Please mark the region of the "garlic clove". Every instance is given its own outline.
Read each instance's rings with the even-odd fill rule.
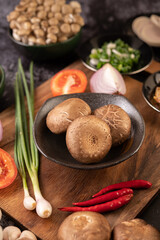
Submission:
[[[21,234],[19,238],[16,240],[37,240],[37,238],[31,231],[25,230],[24,230]]]
[[[0,240],[3,240],[3,231],[1,225],[0,228]]]
[[[3,234],[3,240],[17,240],[18,236],[19,238],[21,234],[21,230],[17,227],[13,226],[9,226],[5,228],[4,227]]]

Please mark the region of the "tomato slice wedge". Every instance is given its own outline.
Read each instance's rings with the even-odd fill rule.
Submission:
[[[51,81],[51,89],[53,96],[56,96],[64,94],[80,93],[85,91],[87,84],[87,78],[85,74],[81,70],[73,69],[65,69],[67,70],[63,70],[54,75]]]
[[[0,148],[0,189],[4,188],[10,185],[15,179],[17,175],[17,169],[15,163],[13,159],[7,152]]]

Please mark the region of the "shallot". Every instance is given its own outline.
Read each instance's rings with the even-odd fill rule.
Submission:
[[[95,72],[92,76],[90,80],[90,88],[91,92],[104,93],[110,94],[114,94],[116,93],[124,95],[126,92],[126,86],[123,78],[119,71],[114,68],[111,64],[107,63],[100,69]]]

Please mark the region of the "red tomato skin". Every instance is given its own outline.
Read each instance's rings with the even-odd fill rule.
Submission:
[[[51,85],[51,89],[53,96],[56,96],[64,94],[80,93],[84,92],[87,86],[88,80],[87,82],[87,78],[85,74],[85,73],[80,70],[74,69],[66,69],[59,72],[52,77],[50,87]],[[76,77],[76,78],[75,82],[79,82],[72,85],[73,86],[68,87],[67,92],[64,92],[64,88],[65,88],[67,84],[67,80],[66,83],[64,79],[66,75],[68,76],[72,76]],[[63,81],[62,79],[63,77]]]
[[[15,179],[17,175],[17,168],[13,158],[12,159],[11,155],[1,148],[0,149],[0,163],[4,162],[5,161],[6,161],[5,164],[6,169],[8,170],[8,165],[10,168],[8,173],[7,171],[7,174],[3,179],[0,173],[0,189],[6,188],[7,187],[11,184],[12,184]]]

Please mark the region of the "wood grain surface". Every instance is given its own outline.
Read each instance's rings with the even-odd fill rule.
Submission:
[[[32,231],[39,237],[44,240],[57,240],[57,231],[61,223],[69,213],[59,211],[58,208],[64,206],[71,206],[72,202],[85,200],[89,198],[95,193],[105,186],[118,182],[134,179],[144,179],[152,182],[153,184],[152,188],[147,190],[140,190],[134,191],[134,197],[130,203],[115,212],[104,214],[113,228],[118,223],[122,221],[134,218],[144,207],[160,188],[160,179],[159,175],[160,169],[160,130],[159,126],[160,118],[160,114],[148,106],[143,98],[141,90],[143,84],[135,80],[132,77],[126,76],[125,79],[127,90],[126,96],[140,112],[144,118],[146,131],[144,141],[138,152],[133,156],[121,164],[109,168],[98,170],[78,170],[65,167],[52,162],[40,155],[41,160],[39,172],[40,184],[44,197],[51,202],[53,208],[53,212],[50,218],[46,219],[42,219],[36,215],[35,211],[28,211],[23,208],[23,190],[20,176],[18,175],[16,179],[12,185],[4,189],[0,190],[0,207],[24,226]],[[14,157],[13,151],[15,134],[14,119],[14,106],[11,106],[0,114],[0,118],[4,129],[4,135],[3,139],[0,143],[0,147],[9,152]],[[52,97],[50,89],[50,80],[45,82],[35,90],[35,108],[37,112],[46,99]],[[85,72],[89,80],[93,72],[84,67],[79,60],[66,68],[71,68],[80,69]],[[160,70],[160,63],[153,61],[147,71],[152,73]],[[29,181],[29,187],[33,196],[33,193],[31,184]],[[86,91],[89,91],[89,84],[88,86]]]

